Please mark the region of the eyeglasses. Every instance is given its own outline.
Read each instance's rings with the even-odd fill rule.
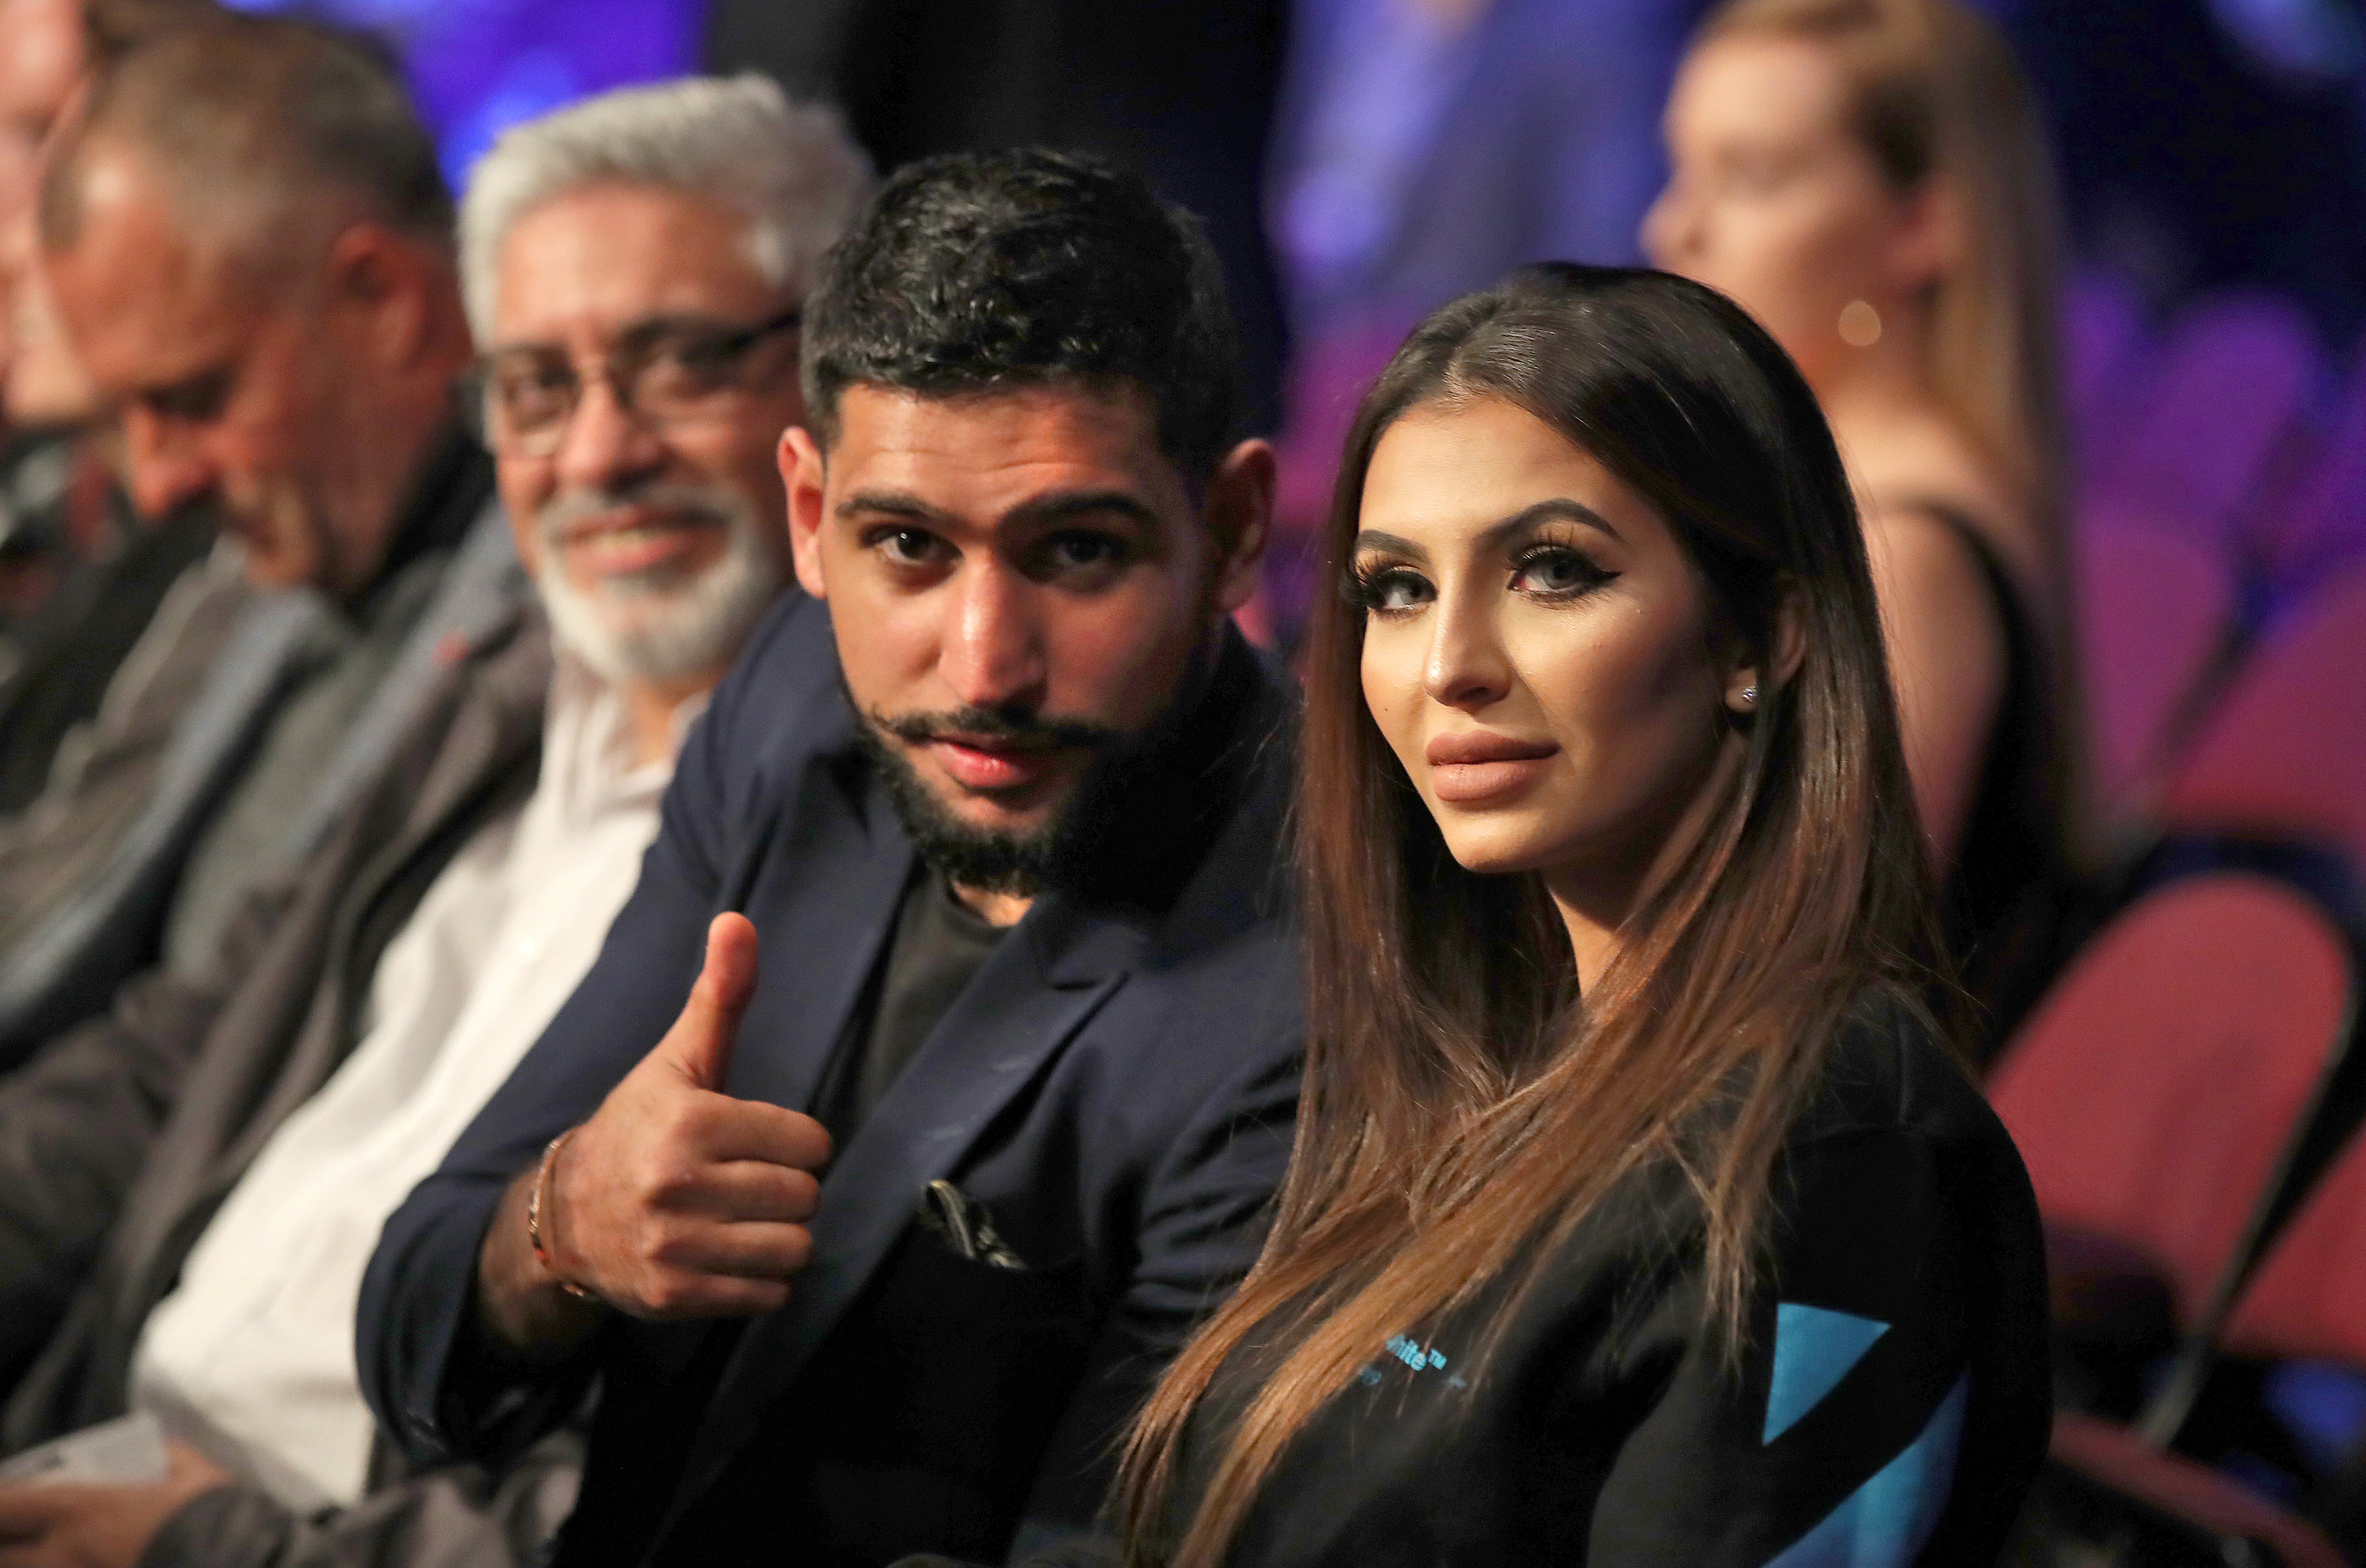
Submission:
[[[749,382],[749,363],[760,342],[798,327],[802,309],[792,307],[748,326],[724,328],[659,319],[627,330],[592,372],[608,386],[621,411],[665,427],[690,424],[722,414]],[[522,346],[496,351],[481,359],[462,384],[462,404],[489,444],[508,454],[547,458],[558,450],[584,394],[584,377],[576,363],[552,347]]]

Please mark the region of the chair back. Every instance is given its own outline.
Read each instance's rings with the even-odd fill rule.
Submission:
[[[2173,772],[2158,809],[2166,825],[2176,831],[2296,837],[2321,841],[2347,851],[2354,869],[2366,871],[2366,567],[2328,582],[2290,622],[2259,645],[2231,683]]]
[[[1991,1100],[2019,1145],[2048,1224],[2123,1242],[2158,1265],[2169,1284],[2181,1325],[2205,1313],[2349,1020],[2353,983],[2349,941],[2313,901],[2269,878],[2239,870],[2186,877],[2140,899],[2090,944],[2025,1024],[1990,1077]]]
[[[2232,1563],[2279,1564],[2282,1568],[2348,1568],[2345,1558],[2317,1527],[2224,1475],[2183,1455],[2159,1451],[2123,1427],[2092,1417],[2063,1410],[2055,1417],[2048,1466],[2036,1489],[2035,1507],[2048,1551],[2036,1560],[2067,1568],[2071,1564],[2125,1564],[2132,1568],[2220,1568]]]
[[[2157,778],[2179,742],[2200,686],[2213,671],[2233,621],[2236,596],[2232,571],[2216,550],[2130,506],[2098,505],[2079,520],[2074,549],[2080,665],[2094,796],[2106,809],[2130,810]]]
[[[2331,1361],[2366,1369],[2366,1137],[2353,1137],[2338,1159],[2303,1204],[2281,1237],[2270,1245],[2248,1287],[2238,1299],[2224,1337],[2227,1350],[2251,1358]]]

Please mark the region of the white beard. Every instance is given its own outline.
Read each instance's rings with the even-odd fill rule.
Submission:
[[[613,502],[605,498],[559,498],[540,516],[545,565],[538,586],[556,640],[607,681],[673,682],[726,666],[786,584],[785,565],[762,539],[762,524],[744,500],[715,488],[662,486],[634,498],[655,505],[699,512],[723,523],[726,533],[724,554],[687,578],[674,566],[607,580],[595,588],[582,588],[569,577],[561,536],[570,518],[606,510]]]

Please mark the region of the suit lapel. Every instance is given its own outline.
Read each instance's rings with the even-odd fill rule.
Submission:
[[[750,846],[746,864],[779,871],[741,880],[721,908],[738,908],[761,932],[759,986],[744,1016],[728,1085],[734,1096],[806,1110],[892,926],[915,857],[899,826],[862,784],[862,771],[842,752],[810,762],[773,840]]]
[[[796,1278],[791,1305],[749,1324],[723,1377],[669,1515],[667,1528],[720,1473],[817,1348],[824,1342],[901,1237],[928,1182],[953,1171],[998,1114],[1122,984],[1144,940],[1133,927],[1072,911],[1054,896],[1045,900],[994,953],[827,1174],[811,1264]]]

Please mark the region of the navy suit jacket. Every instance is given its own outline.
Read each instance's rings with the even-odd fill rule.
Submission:
[[[584,1496],[562,1549],[564,1562],[738,1560],[750,1553],[817,1563],[885,1562],[918,1550],[994,1560],[1087,1530],[1110,1472],[1110,1440],[1189,1328],[1250,1262],[1288,1153],[1303,1030],[1297,957],[1277,888],[1293,699],[1231,628],[1172,768],[1144,783],[1139,837],[1109,844],[1111,876],[1098,891],[1047,893],[996,950],[826,1174],[812,1259],[783,1310],[742,1323],[656,1325],[618,1318],[574,1364],[538,1372],[495,1362],[472,1327],[478,1251],[502,1190],[555,1134],[583,1120],[668,1029],[688,996],[713,913],[737,908],[759,928],[762,974],[738,1036],[731,1093],[808,1109],[890,930],[915,855],[856,740],[824,606],[795,599],[767,622],[688,741],[636,890],[576,995],[445,1160],[389,1222],[365,1282],[357,1332],[363,1387],[386,1427],[419,1462],[498,1459],[566,1417],[595,1373],[600,1394]],[[985,1205],[1024,1271],[964,1260],[912,1221],[924,1187],[942,1177]]]

